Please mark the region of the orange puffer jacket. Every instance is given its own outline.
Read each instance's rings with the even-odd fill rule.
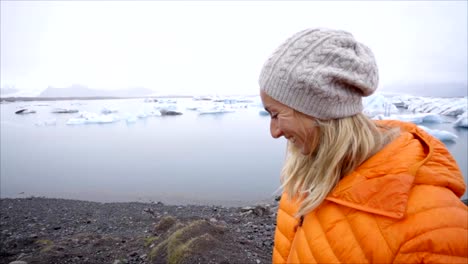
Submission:
[[[400,136],[350,174],[343,178],[320,206],[300,219],[294,217],[298,207],[297,201],[290,201],[284,193],[279,205],[273,253],[273,263],[468,263],[468,209],[459,198],[465,191],[465,182],[455,161],[442,143],[414,125],[396,121],[379,121],[383,124],[402,127]]]

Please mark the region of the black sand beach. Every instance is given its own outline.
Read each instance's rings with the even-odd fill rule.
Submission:
[[[276,216],[277,202],[249,207],[232,207],[189,205],[180,206],[163,204],[159,202],[151,203],[102,203],[72,200],[31,197],[16,199],[0,199],[0,263],[60,263],[189,263],[271,263],[271,257]]]

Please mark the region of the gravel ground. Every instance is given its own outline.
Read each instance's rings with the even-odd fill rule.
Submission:
[[[156,203],[103,203],[73,200],[30,197],[18,199],[0,199],[0,263],[61,263],[109,263],[113,264],[136,263],[270,263],[275,226],[277,202],[249,207],[232,207],[189,205],[179,206]]]

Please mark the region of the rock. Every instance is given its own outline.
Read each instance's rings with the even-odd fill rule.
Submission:
[[[14,261],[13,261],[8,264],[29,264],[25,261],[18,260]]]
[[[183,115],[181,114],[183,113],[170,110],[162,109],[160,111],[162,116],[168,116],[179,115]]]
[[[20,260],[28,255],[29,254],[21,253],[17,258],[17,260]]]
[[[270,207],[264,206],[259,206],[261,205],[254,207],[254,214],[258,216],[261,216],[266,215],[270,213],[269,208]]]
[[[241,208],[241,212],[245,212],[250,211],[254,209],[253,207],[247,206],[248,207],[243,207]]]
[[[155,212],[150,208],[144,208],[143,211],[144,212],[152,215],[155,216]]]
[[[212,223],[214,223],[219,222],[214,218],[210,218],[210,220],[208,220]]]

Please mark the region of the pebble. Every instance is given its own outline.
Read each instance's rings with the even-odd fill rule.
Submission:
[[[8,264],[28,264],[28,263],[24,261],[16,260],[17,261],[13,261]]]

